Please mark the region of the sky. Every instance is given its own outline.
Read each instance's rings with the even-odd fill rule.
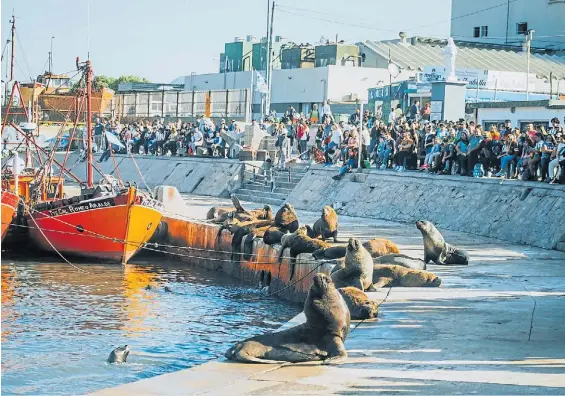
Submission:
[[[53,36],[53,72],[74,74],[76,56],[86,59],[89,52],[95,74],[116,77],[123,75],[135,75],[147,78],[153,82],[167,83],[183,75],[218,72],[219,55],[223,50],[225,42],[231,42],[237,36],[254,35],[258,38],[266,36],[267,0],[95,0],[1,0],[1,16],[2,50],[10,34],[10,19],[13,10],[16,16],[16,80],[28,81],[46,70],[51,40]],[[424,2],[413,0],[281,0],[276,7],[273,34],[282,36],[297,43],[316,43],[323,37],[334,40],[337,33],[340,40],[352,43],[367,40],[395,39],[402,30],[409,35],[447,37],[450,30],[451,0],[428,0]],[[5,79],[8,58],[3,57],[1,79]]]

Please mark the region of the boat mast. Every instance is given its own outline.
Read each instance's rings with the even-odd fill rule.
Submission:
[[[92,82],[92,76],[91,61],[87,59],[86,64],[86,88],[87,110],[87,184],[89,188],[93,188],[93,170],[92,159],[93,161],[92,152],[92,121],[91,104]]]
[[[15,15],[12,15],[12,20],[9,22],[12,24],[11,33],[11,64],[10,81],[14,81],[14,70],[15,60],[14,56],[15,42]]]

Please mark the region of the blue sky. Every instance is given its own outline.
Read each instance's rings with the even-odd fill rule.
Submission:
[[[206,1],[184,0],[1,0],[2,49],[10,33],[9,21],[11,13],[15,11],[18,40],[16,40],[16,78],[25,81],[43,71],[47,61],[51,37],[54,36],[54,71],[61,73],[73,70],[75,57],[87,58],[87,11],[90,7],[90,55],[95,73],[114,76],[134,74],[157,82],[168,82],[181,75],[218,71],[219,56],[225,42],[251,34],[260,37],[265,36],[267,0],[212,0]],[[424,2],[412,0],[322,0],[280,0],[280,8],[275,13],[274,33],[296,42],[318,42],[321,36],[334,39],[336,34],[348,42],[397,38],[399,31],[406,31],[410,35],[448,36],[450,26],[451,0],[428,0]],[[2,80],[6,69],[3,61]]]

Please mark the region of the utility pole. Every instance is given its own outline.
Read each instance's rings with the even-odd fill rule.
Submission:
[[[267,0],[267,15],[266,36],[266,41],[263,43],[265,47],[265,83],[268,84],[269,74],[269,69],[267,65],[268,59],[268,44],[269,38],[270,16],[270,6],[271,8],[270,0]],[[264,119],[263,111],[265,111],[265,116],[269,116],[266,113],[266,107],[263,107],[263,103],[266,106],[266,94],[261,93],[261,119]],[[262,60],[260,64],[263,64]]]
[[[11,33],[11,64],[10,81],[14,81],[14,70],[15,60],[14,56],[15,42],[15,28],[16,30],[15,23],[15,16],[16,15],[12,14],[12,20],[9,22],[12,24]]]
[[[265,108],[266,112],[266,116],[269,116],[270,112],[271,98],[272,76],[272,52],[273,30],[275,4],[274,0],[272,3],[270,19],[269,33],[268,42],[267,65],[267,71],[268,69],[267,77],[267,81],[268,91],[266,94],[266,106]]]
[[[53,70],[53,39],[56,37],[52,36],[51,38],[51,42],[49,56],[49,60],[48,65],[49,69],[48,69],[51,74]]]
[[[531,43],[531,42],[533,38],[534,29],[529,29],[527,33],[526,39],[527,49],[527,65],[526,86],[526,100],[529,100],[529,83],[530,65]]]

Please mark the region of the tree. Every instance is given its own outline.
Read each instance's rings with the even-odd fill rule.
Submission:
[[[94,77],[93,82],[93,87],[95,90],[99,90],[102,88],[109,88],[117,92],[118,86],[121,83],[136,82],[149,83],[149,80],[145,78],[132,75],[122,76],[116,78],[103,75],[99,75]],[[78,81],[74,85],[73,83],[72,91],[76,91],[78,87]]]
[[[115,79],[114,80],[113,84],[109,85],[112,90],[117,91],[118,87],[119,84],[124,83],[134,83],[138,82],[143,83],[150,83],[150,81],[149,80],[145,78],[132,75],[127,75],[129,76],[120,76],[119,78]]]

